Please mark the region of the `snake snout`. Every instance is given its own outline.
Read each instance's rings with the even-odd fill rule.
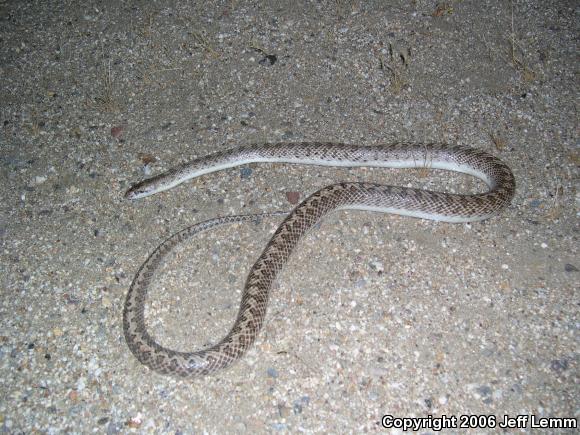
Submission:
[[[138,199],[144,196],[147,196],[148,191],[141,186],[141,182],[137,184],[132,186],[125,192],[124,197],[125,199],[132,200]]]
[[[130,200],[136,199],[135,198],[135,194],[132,187],[126,191],[124,195],[124,198]]]

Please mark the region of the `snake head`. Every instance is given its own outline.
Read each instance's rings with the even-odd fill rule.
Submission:
[[[180,183],[181,180],[168,177],[168,173],[162,174],[143,180],[129,188],[124,196],[126,199],[133,200],[140,199],[170,189]]]
[[[132,186],[128,189],[124,195],[125,199],[134,200],[142,198],[150,195],[154,193],[149,183],[140,182]]]

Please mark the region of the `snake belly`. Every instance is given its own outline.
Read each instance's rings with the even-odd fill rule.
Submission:
[[[255,219],[256,215],[230,216],[211,219],[178,232],[159,245],[139,269],[127,293],[123,314],[123,330],[128,347],[140,362],[159,373],[185,377],[208,375],[229,366],[240,359],[254,342],[265,320],[269,296],[274,282],[302,236],[326,214],[342,209],[368,210],[447,222],[467,222],[483,220],[495,215],[508,206],[515,193],[515,179],[509,167],[493,155],[473,148],[443,144],[424,144],[402,143],[374,146],[352,145],[324,142],[256,144],[216,153],[180,165],[164,173],[145,180],[131,187],[124,196],[129,199],[138,199],[170,189],[187,180],[212,172],[253,162],[278,162],[298,164],[353,167],[358,166],[401,168],[425,168],[442,169],[469,174],[483,180],[489,188],[488,192],[466,195],[445,193],[419,189],[360,182],[341,182],[324,187],[311,195],[302,202],[284,219],[251,269],[246,281],[238,314],[229,333],[216,344],[208,348],[191,352],[172,350],[158,344],[147,331],[144,313],[149,285],[161,261],[173,247],[200,232],[219,225]]]

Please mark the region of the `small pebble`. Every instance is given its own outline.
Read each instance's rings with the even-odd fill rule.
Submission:
[[[115,138],[118,138],[122,136],[124,130],[122,126],[116,126],[111,128],[111,136]]]
[[[290,408],[282,404],[279,404],[278,407],[278,412],[280,417],[282,418],[286,418],[290,416]]]
[[[294,205],[298,203],[299,202],[300,194],[299,192],[291,191],[287,192],[286,193],[286,197],[289,203]]]
[[[267,55],[263,57],[258,63],[262,65],[271,66],[275,64],[277,60],[277,56],[275,55]]]
[[[45,176],[36,176],[33,181],[33,184],[38,185],[43,184],[47,179],[47,177]]]
[[[133,417],[125,424],[130,428],[139,428],[142,424],[142,416],[139,412],[138,415],[134,417]]]
[[[370,263],[370,267],[377,272],[380,273],[384,272],[384,266],[382,262],[378,261],[373,261]]]
[[[294,403],[293,408],[293,409],[294,414],[301,414],[303,410],[303,408],[301,404],[299,403]]]
[[[492,390],[489,386],[483,385],[485,386],[481,386],[476,389],[477,393],[484,397],[490,396],[492,392]]]
[[[355,283],[355,287],[357,288],[361,288],[365,286],[367,284],[367,280],[363,278],[359,278]]]
[[[240,175],[241,179],[249,179],[252,173],[252,169],[249,167],[242,167],[240,170]]]
[[[550,368],[554,371],[558,373],[560,373],[568,369],[569,365],[567,360],[563,359],[559,359],[561,360],[552,360],[550,364]]]

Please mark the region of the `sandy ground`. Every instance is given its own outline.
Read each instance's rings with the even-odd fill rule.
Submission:
[[[506,417],[529,416],[518,431],[532,431],[531,415],[551,425],[574,424],[579,413],[579,371],[578,148],[577,99],[578,3],[573,1],[412,1],[198,2],[87,2],[0,1],[0,164],[1,184],[0,427],[3,433],[162,433],[307,432],[354,433],[380,431],[382,415],[404,417],[449,416],[486,415],[472,432],[504,432],[498,426]],[[320,168],[277,165],[251,165],[210,175],[134,204],[122,198],[130,184],[198,156],[248,143],[313,140],[371,144],[399,141],[441,141],[475,146],[497,155],[512,167],[519,186],[512,205],[499,216],[482,223],[453,225],[365,212],[340,212],[328,217],[296,250],[272,297],[266,324],[254,348],[233,368],[199,380],[180,380],[155,374],[135,360],[124,342],[121,322],[124,297],[138,267],[161,240],[181,228],[215,216],[291,208],[288,191],[306,195],[335,180],[370,180],[464,193],[483,188],[469,177],[439,172]],[[234,319],[245,276],[279,221],[221,227],[182,246],[157,275],[148,311],[149,326],[162,343],[184,350],[203,346],[225,333]]]

